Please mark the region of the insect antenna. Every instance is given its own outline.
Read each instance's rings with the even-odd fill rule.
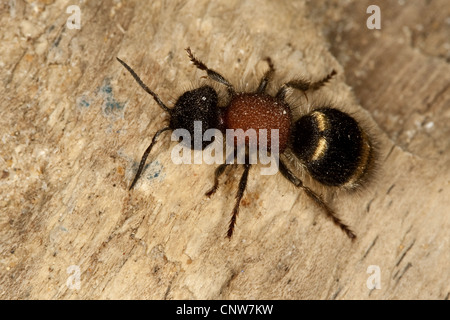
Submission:
[[[141,87],[148,93],[152,96],[157,103],[162,109],[170,114],[172,110],[165,105],[160,99],[157,94],[150,90],[143,82],[130,66],[129,66],[123,61],[117,57],[115,58],[126,68]]]
[[[157,141],[158,136],[163,132],[168,130],[172,130],[173,129],[169,127],[165,127],[165,128],[158,130],[153,137],[151,144],[149,146],[144,153],[141,159],[138,170],[137,171],[134,179],[132,183],[129,188],[130,191],[134,186],[139,178],[142,172],[145,165],[146,160],[154,145]]]

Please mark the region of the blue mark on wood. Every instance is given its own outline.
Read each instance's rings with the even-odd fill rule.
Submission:
[[[83,99],[80,101],[80,105],[83,107],[89,107],[90,105],[90,103]]]
[[[149,181],[157,180],[162,181],[165,177],[164,170],[163,172],[164,166],[158,161],[156,160],[149,163],[144,166],[143,173],[142,177]],[[138,168],[139,162],[134,162],[133,165],[133,170],[134,174],[135,174]]]
[[[77,106],[82,108],[86,108],[90,107],[90,106],[92,102],[90,98],[86,95],[84,94],[80,96],[76,99]]]
[[[152,180],[156,179],[161,180],[166,176],[163,173],[163,167],[161,163],[158,161],[157,160],[150,162],[146,167],[145,176],[147,180]]]
[[[108,84],[106,84],[106,85],[102,87],[102,91],[107,94],[111,94],[112,92],[112,87]],[[109,80],[106,81],[109,82]]]
[[[101,94],[104,96],[105,101],[102,107],[103,110],[106,115],[114,114],[119,112],[120,113],[124,110],[125,103],[117,101],[114,97],[113,93],[113,89],[111,85],[110,84],[110,79],[106,78],[103,85],[100,89]]]

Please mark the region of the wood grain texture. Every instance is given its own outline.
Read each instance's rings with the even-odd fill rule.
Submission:
[[[258,1],[117,1],[81,3],[81,30],[66,28],[68,1],[1,2],[0,97],[0,299],[108,299],[448,299],[450,292],[450,184],[450,40],[449,7],[446,1],[378,1],[382,16],[382,30],[367,30],[366,25],[368,1]],[[262,177],[259,166],[252,168],[232,241],[224,238],[242,168],[230,171],[222,179],[217,193],[209,199],[203,195],[213,184],[214,165],[174,165],[170,158],[170,133],[164,133],[149,158],[149,166],[133,191],[127,191],[138,163],[153,134],[167,122],[167,117],[114,58],[124,59],[170,107],[182,92],[208,80],[189,63],[183,48],[189,47],[209,66],[218,71],[241,90],[255,89],[266,67],[263,59],[270,55],[277,71],[269,90],[273,93],[286,80],[301,76],[316,81],[335,68],[337,77],[306,102],[301,94],[293,92],[289,98],[297,117],[311,107],[329,101],[354,115],[368,129],[379,145],[379,165],[374,179],[360,192],[327,191],[305,178],[305,182],[320,192],[359,236],[353,243],[310,201],[279,175]],[[380,266],[381,289],[369,290],[366,285],[369,265]],[[81,268],[80,289],[68,288],[68,266]]]

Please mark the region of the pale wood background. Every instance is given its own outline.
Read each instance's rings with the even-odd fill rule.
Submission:
[[[70,30],[65,26],[69,1],[1,1],[0,92],[0,299],[77,299],[122,298],[145,299],[449,299],[450,290],[450,217],[449,213],[450,125],[450,8],[447,1],[377,1],[382,13],[382,30],[366,29],[367,8],[373,1],[278,1],[91,1],[81,3],[81,30]],[[258,167],[252,168],[233,240],[224,239],[241,169],[224,177],[218,193],[209,200],[203,194],[212,184],[214,167],[206,165],[176,166],[170,160],[171,139],[165,134],[149,158],[151,164],[133,192],[127,190],[138,162],[155,131],[168,119],[154,102],[114,60],[117,55],[129,63],[169,106],[184,91],[200,83],[203,74],[190,65],[183,49],[188,46],[211,67],[219,71],[241,89],[253,89],[266,66],[260,60],[271,55],[277,69],[271,91],[295,75],[317,80],[334,67],[339,75],[318,95],[310,95],[310,103],[329,101],[354,114],[379,142],[380,154],[376,178],[360,193],[319,190],[359,235],[353,243],[300,192],[280,176],[260,176]],[[369,265],[381,267],[381,289],[369,290],[366,285]],[[81,271],[80,290],[67,288],[68,266],[77,265]],[[297,115],[309,108],[302,96],[293,92],[292,101]]]

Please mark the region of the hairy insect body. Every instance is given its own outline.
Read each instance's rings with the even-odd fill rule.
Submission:
[[[293,127],[291,146],[294,153],[301,161],[305,166],[308,172],[314,179],[327,186],[343,186],[352,187],[363,177],[373,160],[373,149],[367,135],[358,124],[355,119],[340,110],[333,108],[319,108],[297,120]]]
[[[270,151],[272,143],[276,143],[280,153],[284,151],[287,145],[290,136],[291,124],[292,120],[291,111],[288,105],[283,101],[266,94],[250,93],[238,93],[231,101],[229,107],[225,109],[224,121],[229,129],[242,129],[244,132],[250,129],[257,130],[257,141],[260,146]],[[259,135],[260,129],[267,130],[267,142],[263,142]],[[271,130],[278,130],[278,141],[271,141],[272,134]],[[249,144],[248,138],[244,143]]]
[[[189,147],[197,150],[204,149],[211,141],[195,141],[196,136],[202,137],[212,129],[217,129],[221,132],[233,131],[233,135],[225,140],[234,148],[262,149],[279,155],[289,148],[302,164],[313,179],[326,186],[354,188],[360,185],[371,170],[375,157],[375,152],[369,137],[354,118],[346,113],[330,106],[318,108],[300,118],[293,123],[290,105],[285,100],[289,87],[304,92],[311,90],[318,90],[337,74],[334,70],[316,83],[298,79],[290,81],[282,85],[274,96],[265,93],[267,86],[275,70],[270,58],[265,58],[270,68],[260,80],[258,87],[254,92],[236,92],[232,84],[217,72],[209,68],[192,54],[190,48],[186,49],[191,62],[198,68],[206,72],[209,78],[225,86],[228,93],[227,105],[219,108],[219,100],[217,92],[211,86],[205,85],[193,90],[187,91],[178,98],[173,108],[168,108],[159,98],[157,94],[150,90],[127,64],[118,58],[119,62],[125,67],[144,90],[151,95],[160,107],[169,114],[170,124],[156,132],[151,143],[142,156],[139,167],[129,189],[131,190],[139,178],[145,166],[146,159],[161,133],[183,129],[188,137],[186,142]],[[356,235],[325,202],[322,197],[308,187],[279,159],[278,168],[280,173],[295,186],[300,189],[338,226],[346,233],[349,238],[355,239]],[[243,168],[227,233],[228,239],[232,236],[252,164],[248,153],[241,164]],[[219,179],[229,166],[228,160],[220,165],[215,170],[213,186],[205,195],[210,196],[215,193],[219,185]],[[253,130],[258,139],[249,139],[248,132]]]

